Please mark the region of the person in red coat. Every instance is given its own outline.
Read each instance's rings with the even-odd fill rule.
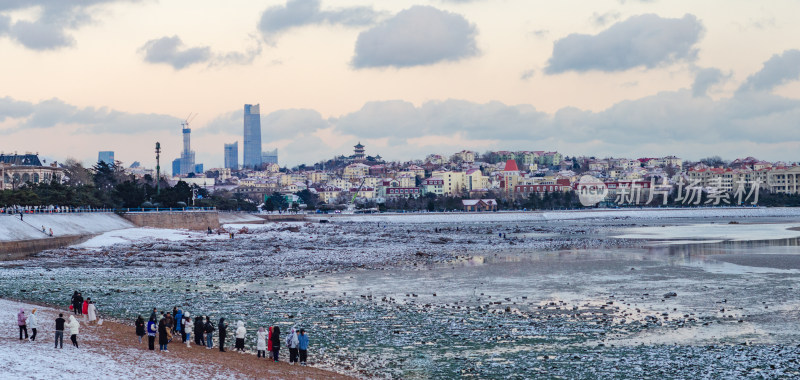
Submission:
[[[83,302],[82,307],[82,313],[83,315],[87,315],[88,313],[88,307],[90,298],[88,298]]]
[[[273,328],[270,326],[268,329],[267,349],[268,352],[270,356],[271,359],[272,357],[272,352],[273,348],[272,341],[272,332]]]

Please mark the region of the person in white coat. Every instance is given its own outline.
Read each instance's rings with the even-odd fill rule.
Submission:
[[[259,358],[264,357],[265,359],[266,355],[267,344],[266,340],[267,338],[267,333],[264,327],[260,327],[257,333],[257,357]]]
[[[96,307],[93,301],[92,300],[89,304],[87,309],[88,313],[88,321],[91,322],[96,321],[97,319],[96,311]]]
[[[35,341],[37,334],[38,322],[37,324],[36,311],[35,307],[31,312],[26,321],[27,327],[31,328],[32,332],[30,339],[32,342]]]
[[[298,352],[299,340],[295,328],[292,328],[290,333],[287,338],[286,343],[289,349],[290,353],[290,364],[294,365],[293,364],[298,362],[298,358],[299,350]]]
[[[246,329],[244,325],[243,321],[237,321],[237,328],[235,334],[235,349],[241,353],[244,353],[245,349],[244,346],[244,342],[246,334]]]
[[[182,328],[185,333],[185,343],[188,349],[190,347],[190,343],[192,338],[193,322],[192,324],[191,316],[189,312],[184,312],[183,317],[182,324]]]
[[[74,315],[69,316],[69,321],[67,325],[70,331],[70,338],[72,342],[72,343],[76,348],[80,347],[78,345],[77,337],[79,332],[80,323],[74,316]]]

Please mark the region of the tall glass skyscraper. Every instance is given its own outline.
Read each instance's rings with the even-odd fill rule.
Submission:
[[[100,162],[104,162],[108,165],[113,165],[115,162],[114,155],[114,151],[100,151],[98,155],[98,163]]]
[[[261,134],[260,111],[259,104],[254,105],[244,104],[244,131],[243,154],[243,167],[248,168],[255,168],[261,165],[262,161],[261,155],[262,151]]]
[[[239,166],[238,161],[238,141],[231,144],[224,144],[224,167],[233,170],[238,170]]]

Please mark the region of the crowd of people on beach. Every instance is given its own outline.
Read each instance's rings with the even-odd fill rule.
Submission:
[[[192,340],[198,346],[213,350],[215,334],[219,352],[226,352],[226,342],[228,338],[229,323],[222,316],[215,325],[210,316],[196,316],[192,318],[191,314],[175,306],[172,311],[163,311],[159,313],[157,307],[153,309],[147,321],[140,315],[134,320],[135,332],[141,345],[144,341],[144,337],[147,336],[148,350],[155,350],[155,342],[158,341],[159,351],[169,352],[168,345],[180,337],[180,342],[190,349]],[[280,326],[262,327],[258,329],[254,337],[257,358],[269,358],[275,362],[279,361],[281,344],[285,344],[289,351],[289,364],[307,365],[309,338],[304,329],[293,328],[282,343]],[[248,338],[248,333],[243,321],[237,321],[235,328],[232,333],[234,341],[234,350],[240,353],[246,353],[245,343]]]
[[[180,342],[190,349],[192,340],[198,346],[213,350],[215,334],[219,352],[226,352],[226,342],[228,338],[229,325],[223,316],[215,325],[210,316],[193,316],[175,306],[171,312],[160,312],[154,307],[147,321],[139,314],[134,323],[136,336],[142,345],[146,336],[149,350],[155,350],[155,342],[158,341],[159,351],[169,353],[168,345],[180,337]],[[247,338],[254,339],[256,353],[258,358],[268,358],[275,362],[279,361],[281,346],[285,345],[289,352],[289,364],[307,365],[309,338],[304,329],[292,328],[282,343],[280,326],[259,327],[256,333],[248,336],[248,332],[243,321],[238,321],[231,335],[234,340],[234,350],[243,354],[247,352],[245,345]],[[81,318],[87,324],[103,325],[103,318],[98,318],[96,305],[90,297],[84,298],[81,292],[74,291],[69,307],[73,314],[68,316],[68,323],[61,312],[55,320],[55,348],[63,348],[64,331],[68,331],[73,347],[79,348],[78,337]],[[39,326],[35,308],[27,315],[24,309],[20,309],[17,318],[20,342],[24,339],[35,342]],[[27,329],[31,330],[30,336]]]
[[[64,317],[63,313],[59,313],[58,318],[55,319],[55,334],[54,338],[55,344],[54,348],[63,348],[63,342],[64,332],[68,331],[73,346],[79,348],[78,337],[81,322],[77,319],[83,316],[84,321],[88,324],[95,322],[99,325],[103,323],[102,319],[98,319],[96,306],[90,297],[84,300],[80,292],[74,291],[69,308],[75,314],[69,316],[69,323]],[[17,316],[17,322],[19,329],[19,341],[28,340],[32,342],[36,341],[39,325],[36,313],[37,309],[33,308],[27,316],[25,310],[21,308]],[[30,327],[31,334],[27,333]]]

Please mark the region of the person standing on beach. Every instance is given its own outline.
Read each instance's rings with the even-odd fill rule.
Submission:
[[[266,341],[267,337],[267,333],[264,327],[260,327],[257,333],[257,341],[256,339],[257,347],[257,358],[266,357],[265,352],[267,349],[267,345]]]
[[[279,326],[275,326],[272,330],[271,338],[272,348],[273,362],[279,362],[280,341],[280,330]]]
[[[77,348],[79,348],[77,337],[79,333],[79,330],[80,324],[77,319],[73,316],[68,317],[70,321],[67,325],[70,331],[70,338],[73,345]]]
[[[19,331],[20,336],[19,340],[23,340],[23,332],[24,334],[24,339],[28,339],[28,332],[26,322],[26,318],[24,310],[21,308],[17,316],[18,317],[18,321]]]
[[[88,316],[88,322],[92,322],[97,320],[96,309],[96,307],[93,301],[92,302],[90,297],[89,299],[89,303],[87,308]]]
[[[168,340],[168,328],[166,318],[159,321],[158,328],[159,346],[159,350],[165,352],[169,352],[167,348]]]
[[[88,308],[89,302],[91,299],[89,296],[87,299],[83,301],[82,305],[81,312],[83,315],[87,315],[88,313]]]
[[[213,333],[215,330],[215,328],[208,315],[205,317],[206,321],[204,327],[204,331],[206,339],[206,348],[209,349],[213,348]]]
[[[65,323],[66,322],[63,317],[63,313],[59,313],[59,317],[55,321],[55,348],[59,348],[59,343],[62,350],[63,348],[63,338]]]
[[[79,313],[79,309],[78,305],[79,305],[78,301],[78,297],[79,295],[78,291],[74,291],[74,294],[72,295],[71,302],[71,308],[73,312],[73,313],[77,315]]]
[[[272,344],[272,339],[273,327],[269,326],[271,327],[268,327],[267,340],[267,351],[269,355],[269,358],[272,358],[272,349],[273,351]]]
[[[300,329],[298,338],[299,344],[298,343],[299,355],[299,361],[301,365],[305,366],[307,359],[307,353],[309,342],[309,338],[304,329]]]
[[[293,365],[293,364],[298,362],[298,350],[299,340],[295,328],[293,327],[290,332],[290,333],[287,337],[287,347],[289,348],[290,356],[289,362]]]
[[[243,321],[237,321],[237,328],[235,332],[235,349],[241,353],[245,352],[244,344],[246,333],[246,329],[244,325]]]
[[[224,348],[225,340],[227,336],[227,330],[228,324],[226,323],[224,318],[220,318],[218,325],[219,333],[219,339],[218,337],[219,345],[219,351],[222,352],[226,352]]]
[[[30,339],[32,342],[35,341],[37,335],[37,331],[38,325],[36,317],[36,309],[34,308],[31,312],[31,313],[28,317],[26,323],[31,329],[32,333]]]
[[[149,319],[155,321],[157,317],[157,308],[154,307]]]
[[[174,326],[173,333],[177,334],[178,332],[181,336],[181,342],[185,342],[185,333],[182,327],[183,323],[183,311],[179,308],[178,308],[174,316],[175,322]]]
[[[145,323],[141,315],[139,315],[135,321],[135,329],[136,335],[139,339],[139,342],[141,345],[143,337],[146,333],[145,332]]]
[[[191,325],[192,323],[190,315],[187,311],[183,317],[182,325],[183,339],[187,347],[190,348],[190,343],[192,338],[191,335]]]
[[[147,324],[148,345],[148,349],[150,350],[154,350],[155,335],[156,335],[158,329],[157,326],[154,316],[151,316]]]
[[[201,346],[205,346],[205,341],[203,333],[204,331],[204,325],[201,316],[196,316],[194,323],[194,329],[195,337],[194,337],[196,345]]]

